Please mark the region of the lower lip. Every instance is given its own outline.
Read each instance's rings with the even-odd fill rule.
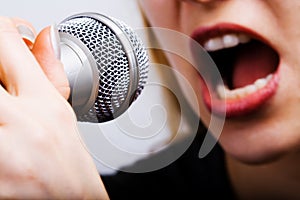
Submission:
[[[220,99],[214,90],[210,89],[206,86],[205,82],[201,77],[200,85],[201,85],[204,102],[207,107],[213,114],[222,116],[226,116],[226,118],[244,116],[257,110],[267,102],[274,96],[278,88],[279,82],[279,66],[277,70],[273,75],[273,78],[269,81],[267,85],[254,93],[248,95],[243,98],[231,100]]]

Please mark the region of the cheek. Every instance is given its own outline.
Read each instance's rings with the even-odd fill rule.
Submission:
[[[179,11],[180,5],[178,1],[172,0],[139,0],[139,3],[146,17],[151,24],[153,26],[167,28],[176,29],[177,26],[178,28]]]
[[[212,116],[205,105],[203,101],[202,94],[200,86],[200,77],[197,71],[187,60],[182,58],[180,55],[176,55],[172,53],[169,53],[165,52],[166,55],[170,63],[171,67],[175,70],[174,73],[173,73],[179,86],[180,90],[188,104],[193,111],[202,121],[207,128],[210,125],[211,121],[210,121]]]
[[[172,68],[176,70],[180,75],[179,79],[185,79],[181,81],[178,81],[184,95],[193,110],[199,115],[207,126],[210,122],[211,116],[203,102],[200,86],[199,80],[200,78],[197,71],[185,60],[187,59],[182,59],[182,55],[175,55],[176,50],[182,49],[181,42],[173,42],[176,41],[180,41],[180,35],[179,39],[175,39],[178,33],[186,32],[180,28],[182,28],[181,20],[180,18],[183,13],[185,8],[179,1],[175,0],[139,0],[140,5],[147,19],[150,23],[152,27],[160,27],[164,28],[171,29],[169,34],[162,33],[159,29],[153,31],[158,36],[157,38],[163,49],[160,49],[165,53]],[[172,46],[171,53],[170,55],[166,49],[170,49]],[[189,37],[186,34],[183,38]],[[176,36],[172,35],[175,34]]]

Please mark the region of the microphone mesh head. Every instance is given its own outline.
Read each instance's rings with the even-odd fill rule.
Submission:
[[[148,70],[148,56],[145,48],[140,39],[133,30],[122,22],[112,18],[98,14],[92,13],[87,13],[73,16],[65,20],[57,26],[59,31],[69,34],[80,40],[89,50],[97,65],[99,76],[99,83],[98,94],[95,100],[94,106],[85,114],[78,116],[78,121],[89,122],[103,122],[111,120],[117,117],[127,110],[130,105],[138,96],[141,92],[146,82]]]

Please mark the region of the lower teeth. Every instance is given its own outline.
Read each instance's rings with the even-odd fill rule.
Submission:
[[[268,82],[272,79],[273,75],[271,74],[264,78],[258,79],[253,83],[253,84],[245,86],[241,88],[233,89],[235,90],[230,90],[227,86],[222,84],[218,84],[216,88],[217,89],[217,93],[220,99],[226,99],[230,100],[239,99],[245,97],[250,94],[254,93],[266,86]]]

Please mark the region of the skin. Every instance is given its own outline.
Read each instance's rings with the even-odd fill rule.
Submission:
[[[296,0],[283,1],[279,0],[223,0],[188,0],[184,1],[178,0],[139,0],[142,9],[151,26],[156,27],[161,27],[177,31],[186,35],[190,36],[194,30],[200,27],[213,25],[224,22],[234,23],[251,29],[267,39],[280,56],[280,76],[279,87],[275,95],[258,111],[242,117],[227,119],[221,135],[219,141],[226,153],[227,168],[234,188],[238,197],[245,199],[250,198],[274,197],[278,198],[282,197],[299,198],[300,177],[299,166],[300,157],[299,153],[300,139],[298,118],[300,110],[300,95],[299,91],[300,83],[299,75],[300,71],[300,45],[299,40],[300,30],[297,25],[300,19],[299,11],[300,1]],[[176,69],[190,81],[200,103],[201,120],[208,126],[210,114],[204,106],[199,85],[199,78],[194,69],[185,61],[173,55],[165,53],[172,67]],[[167,41],[167,38],[161,38],[157,36],[163,47]]]
[[[80,139],[77,127],[75,114],[66,99],[71,91],[61,63],[55,56],[50,35],[50,27],[45,28],[37,37],[35,41],[24,41],[15,27],[22,25],[34,33],[34,29],[28,22],[18,19],[0,17],[0,78],[1,82],[0,91],[0,139],[0,199],[11,199],[108,199],[106,192],[93,161]]]
[[[60,62],[56,59],[51,45],[49,27],[41,32],[34,43],[27,46],[18,33],[16,27],[20,23],[33,30],[30,24],[21,20],[1,17],[0,22],[0,79],[3,85],[0,89],[0,169],[0,198],[45,198],[80,199],[84,198],[95,199],[108,199],[107,195],[91,158],[79,140],[75,115],[66,100],[69,94],[68,84]],[[241,199],[299,199],[300,178],[299,169],[299,152],[300,140],[298,114],[300,110],[298,89],[300,84],[298,76],[300,63],[299,57],[300,51],[299,41],[300,30],[297,25],[300,19],[299,10],[300,4],[298,0],[283,1],[279,0],[229,0],[225,1],[215,0],[182,1],[178,0],[139,0],[140,4],[151,25],[178,31],[189,36],[195,29],[205,25],[211,25],[221,22],[233,22],[250,28],[269,40],[280,56],[281,66],[279,89],[274,97],[258,112],[236,119],[227,119],[219,142],[226,153],[227,168],[232,184],[237,196]],[[208,126],[210,114],[203,105],[197,74],[193,67],[180,58],[167,54],[170,64],[188,78],[197,96],[201,109],[201,120]],[[164,43],[164,38],[160,38],[160,43]]]

